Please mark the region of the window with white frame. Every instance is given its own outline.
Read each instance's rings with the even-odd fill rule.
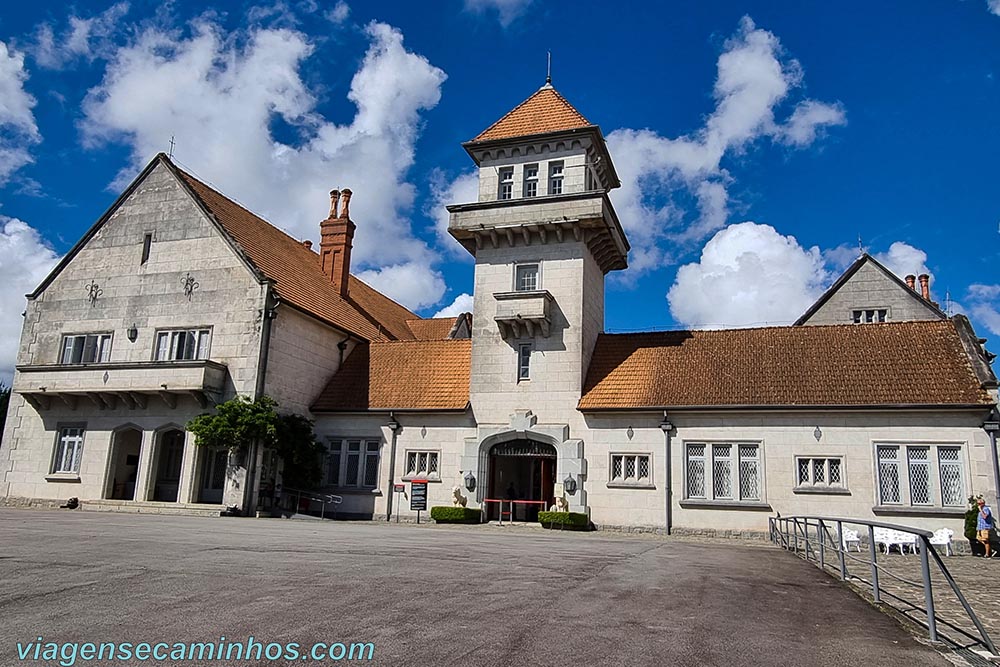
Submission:
[[[156,335],[156,343],[155,360],[160,361],[209,359],[210,329],[194,329],[158,331]]]
[[[869,323],[880,323],[888,321],[888,309],[882,308],[876,308],[872,309],[858,309],[852,311],[852,320],[854,324]]]
[[[513,194],[514,172],[513,167],[507,167],[499,169],[499,179],[498,200],[507,200],[512,198]]]
[[[935,444],[903,445],[893,444],[878,444],[876,448],[877,500],[880,505],[896,505],[956,507],[964,507],[966,495],[961,449],[958,445]]]
[[[529,264],[519,264],[515,266],[515,291],[534,291],[539,289],[539,266],[536,262]]]
[[[98,333],[96,334],[68,335],[63,337],[60,362],[64,364],[80,364],[110,361],[112,333]]]
[[[536,197],[538,194],[538,178],[539,168],[537,163],[530,165],[525,165],[523,169],[523,197]]]
[[[550,162],[548,167],[549,171],[548,179],[549,183],[548,194],[553,195],[562,194],[563,190],[564,165],[561,160],[557,162]]]
[[[529,343],[523,343],[518,345],[518,362],[517,381],[525,381],[530,379],[530,364],[533,345]]]
[[[84,441],[85,426],[66,426],[59,429],[57,436],[56,448],[52,466],[52,473],[79,473]]]
[[[685,450],[686,498],[715,501],[762,502],[762,467],[760,463],[760,445],[756,443],[687,443]]]
[[[796,486],[800,488],[845,488],[845,477],[842,457],[796,457]]]
[[[346,488],[373,489],[378,486],[379,462],[381,443],[380,439],[347,438],[349,439],[330,439],[328,448],[324,481],[326,485]]]
[[[651,455],[647,453],[610,453],[610,466],[609,483],[613,485],[624,485],[647,486],[652,485],[652,478]]]
[[[440,475],[439,470],[439,451],[414,451],[410,450],[405,453],[404,475],[404,479],[439,479]]]

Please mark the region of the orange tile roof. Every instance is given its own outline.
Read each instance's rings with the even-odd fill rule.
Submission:
[[[448,339],[451,332],[457,321],[457,317],[414,319],[407,320],[407,324],[416,340],[441,340]]]
[[[472,140],[478,142],[568,130],[593,126],[590,122],[581,114],[551,86],[544,86]]]
[[[350,353],[311,408],[315,412],[382,410],[463,410],[468,406],[471,359],[471,339],[448,339],[444,340],[378,342],[359,346]]]
[[[593,355],[579,409],[586,410],[697,406],[822,406],[935,405],[985,405],[992,402],[974,372],[954,322],[949,320],[877,324],[766,328],[713,331],[684,331],[600,336]]]
[[[355,277],[350,276],[349,297],[345,300],[330,280],[323,272],[319,255],[292,237],[175,165],[164,156],[163,160],[221,225],[261,273],[275,282],[275,290],[281,299],[335,326],[367,340],[410,339],[414,336],[406,322],[416,315]]]

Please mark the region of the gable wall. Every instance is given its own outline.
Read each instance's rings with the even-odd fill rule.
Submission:
[[[869,308],[889,308],[889,321],[930,320],[940,319],[939,315],[921,299],[914,299],[912,295],[905,292],[909,288],[902,287],[870,263],[866,263],[848,280],[803,324],[812,325],[844,324],[851,323],[851,310]]]

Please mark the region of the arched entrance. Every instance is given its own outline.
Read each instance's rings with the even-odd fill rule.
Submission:
[[[551,445],[528,439],[519,439],[494,444],[489,451],[489,487],[487,491],[488,498],[505,500],[542,501],[529,504],[514,504],[514,519],[520,521],[535,521],[540,510],[546,509],[554,503],[553,491],[556,475],[557,450]],[[488,503],[488,516],[489,520],[498,519],[498,503]]]
[[[120,500],[135,500],[135,495],[142,441],[142,431],[134,427],[124,427],[114,432],[112,436],[110,463],[105,494],[105,498]]]
[[[185,435],[183,430],[172,428],[163,431],[158,434],[155,456],[155,474],[153,488],[152,501],[177,502],[179,490],[183,459]]]

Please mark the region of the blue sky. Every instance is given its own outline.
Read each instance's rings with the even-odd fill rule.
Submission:
[[[12,366],[24,295],[112,202],[120,190],[173,134],[178,162],[296,236],[316,238],[331,187],[352,187],[358,232],[355,269],[361,276],[425,316],[467,308],[472,275],[471,257],[441,232],[442,204],[472,200],[472,162],[460,146],[544,83],[546,50],[552,51],[555,88],[606,134],[624,187],[613,197],[633,245],[632,269],[608,279],[607,328],[616,331],[702,326],[749,326],[793,321],[858,253],[858,242],[900,274],[930,272],[934,298],[971,317],[981,336],[1000,336],[1000,198],[996,166],[1000,150],[1000,19],[985,0],[813,3],[730,2],[619,3],[548,3],[526,0],[453,0],[430,3],[284,1],[276,3],[13,3],[0,16],[0,309],[0,374]]]

